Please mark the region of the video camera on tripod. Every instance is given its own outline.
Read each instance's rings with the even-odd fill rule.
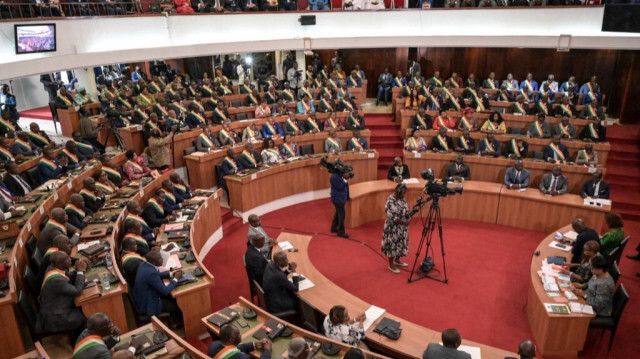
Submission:
[[[320,165],[326,168],[330,172],[328,173],[333,173],[338,175],[347,179],[353,178],[355,176],[353,172],[353,167],[349,165],[344,164],[340,159],[335,160],[337,161],[331,162],[327,161],[327,156],[323,156],[320,162]]]
[[[425,191],[429,196],[434,198],[439,197],[445,197],[450,194],[452,195],[459,194],[463,194],[463,187],[458,187],[452,188],[446,187],[449,182],[450,178],[443,179],[441,183],[437,182],[434,175],[433,170],[430,168],[421,172],[420,174],[423,179],[427,181],[427,183],[425,186]]]

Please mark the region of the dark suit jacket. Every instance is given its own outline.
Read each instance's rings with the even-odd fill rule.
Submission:
[[[571,251],[573,255],[572,260],[571,258],[571,263],[579,264],[581,262],[583,250],[585,243],[591,240],[593,240],[600,243],[599,235],[596,231],[590,228],[585,228],[582,232],[578,233],[577,237],[574,243]]]
[[[79,275],[71,276],[67,274],[70,280],[63,277],[55,277],[47,281],[42,288],[40,298],[40,311],[42,318],[42,324],[45,331],[57,332],[62,331],[73,330],[84,324],[84,317],[80,308],[75,305],[74,298],[83,293],[85,276]],[[48,271],[55,268],[49,267]]]
[[[388,170],[388,173],[387,177],[389,180],[393,180],[397,177],[399,176],[399,175],[394,165],[391,165]],[[410,172],[408,167],[405,163],[401,166],[403,167],[402,178],[406,179],[410,178]]]
[[[97,196],[95,200],[89,196],[82,193],[81,194],[84,199],[86,209],[87,208],[93,212],[98,212],[104,203],[104,198],[98,197]]]
[[[25,191],[18,181],[8,174],[6,174],[3,180],[3,182],[9,191],[15,196],[24,196],[29,193]],[[27,182],[26,179],[25,182]]]
[[[123,265],[124,273],[126,279],[130,287],[133,287],[135,284],[136,276],[138,269],[140,265],[145,260],[137,258],[134,258],[127,260],[126,264]],[[125,255],[130,252],[122,252],[121,257]],[[140,245],[137,247],[140,248]]]
[[[80,229],[86,227],[87,223],[82,220],[85,218],[81,218],[79,214],[72,210],[68,210],[64,209],[67,214],[68,218],[68,223]],[[83,209],[85,212],[85,216],[91,216],[93,212],[89,209],[85,207]]]
[[[248,159],[246,159],[244,155],[240,154],[238,157],[241,163],[243,168],[256,168],[256,166],[252,165]],[[252,150],[251,154],[253,158],[256,163],[256,165],[262,163],[262,159],[260,155],[257,151],[258,150]]]
[[[147,315],[159,315],[162,311],[162,306],[161,297],[169,297],[172,291],[178,283],[172,279],[168,285],[164,284],[163,279],[171,277],[169,272],[160,273],[155,266],[147,262],[144,262],[139,265],[136,275],[135,284],[133,292],[133,298],[138,312]]]
[[[48,248],[52,247],[53,243],[53,240],[57,235],[64,234],[62,231],[55,226],[51,225],[46,225],[44,229],[40,233],[39,237],[36,244],[41,256],[45,253]],[[66,223],[67,236],[69,237],[73,236],[76,232],[80,232],[78,228],[69,223]]]
[[[264,272],[268,262],[263,253],[262,253],[257,249],[252,246],[249,246],[246,251],[244,256],[246,268],[250,280],[255,280],[257,283],[262,284]]]
[[[163,224],[168,222],[167,216],[171,214],[171,212],[166,210],[163,205],[164,213],[163,217],[159,214],[151,204],[146,204],[141,216],[151,228],[159,227]]]
[[[511,167],[506,170],[504,184],[510,187],[514,184],[520,184],[521,188],[525,188],[529,186],[530,182],[530,173],[527,169],[523,169],[520,174],[519,178],[516,178],[517,172],[514,167]]]
[[[254,344],[250,342],[251,343],[242,343],[237,346],[237,349],[241,351],[227,359],[247,359],[251,358],[250,353],[255,349]],[[212,358],[216,356],[225,346],[218,340],[211,343],[208,349],[208,356]],[[271,354],[269,350],[264,350],[259,359],[267,359],[271,358]]]
[[[544,149],[543,155],[545,160],[547,160],[551,158],[554,158],[554,152],[551,148],[551,146],[546,146]],[[562,144],[557,145],[559,146],[558,147],[562,152],[565,158],[565,161],[569,161],[570,159],[569,153],[567,148],[566,145]]]
[[[586,181],[582,187],[580,191],[581,195],[586,196],[593,197],[595,193],[594,192],[594,184],[593,179],[589,179],[591,180]],[[609,199],[610,193],[610,187],[608,182],[601,180],[598,191],[598,197],[604,199]]]
[[[270,312],[277,313],[296,309],[297,305],[297,297],[295,293],[298,292],[299,284],[299,277],[295,276],[293,277],[292,282],[287,279],[287,274],[280,269],[275,263],[272,262],[267,265],[263,278],[262,286],[268,299]]]
[[[444,150],[437,138],[437,136],[434,136],[429,147],[430,149],[435,150]],[[453,141],[450,136],[446,136],[445,139],[449,149],[453,150],[454,148]]]
[[[331,174],[330,179],[330,195],[332,203],[341,204],[346,203],[349,199],[349,187],[348,183],[344,181],[342,177],[336,174]]]
[[[447,169],[444,178],[449,178],[455,176],[459,176],[465,179],[465,180],[469,180],[470,178],[470,169],[468,165],[464,163],[460,165],[460,170],[456,170],[456,163],[452,163],[447,166]]]
[[[562,175],[558,179],[556,185],[556,190],[559,194],[563,194],[567,192],[568,188],[568,179]],[[540,190],[549,190],[551,185],[552,177],[552,173],[548,173],[543,176],[539,186]]]

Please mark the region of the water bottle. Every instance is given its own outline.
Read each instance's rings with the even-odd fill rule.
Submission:
[[[105,262],[107,267],[110,268],[112,267],[112,262],[110,253],[107,253],[105,258]]]
[[[104,272],[101,277],[101,281],[102,287],[105,292],[110,290],[109,272]]]

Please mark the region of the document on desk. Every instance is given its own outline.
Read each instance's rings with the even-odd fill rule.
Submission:
[[[582,304],[577,302],[570,302],[569,306],[572,313],[573,313],[595,314],[594,313],[592,306],[586,304]]]
[[[372,305],[365,311],[366,318],[363,324],[364,330],[367,331],[369,327],[371,327],[375,321],[383,315],[386,311],[387,310]]]
[[[173,269],[178,269],[182,268],[180,261],[180,260],[177,254],[169,254],[168,252],[160,251],[161,254],[163,258],[163,266],[159,268],[159,272],[164,272],[169,271]]]
[[[182,229],[184,225],[183,223],[172,223],[170,224],[166,224],[164,230],[165,232],[169,231],[173,231]]]
[[[404,179],[403,182],[405,184],[419,184],[419,180],[416,178],[410,178],[408,179]]]
[[[310,288],[314,287],[315,285],[312,281],[307,278],[306,278],[303,280],[298,282],[299,284],[299,292],[303,291]]]
[[[572,246],[567,245],[554,241],[552,241],[549,245],[550,247],[562,250],[567,252],[571,251],[572,247]]]
[[[77,250],[80,251],[90,247],[96,244],[98,244],[101,242],[98,240],[94,240],[92,241],[82,242],[77,244]]]
[[[294,248],[292,244],[288,241],[281,241],[283,242],[278,242],[279,247],[280,245],[281,250],[285,251]]]
[[[161,248],[163,252],[172,253],[176,253],[180,251],[180,249],[178,246],[173,243],[166,243],[161,245]],[[169,246],[173,246],[174,247],[170,250],[166,250]]]
[[[573,241],[575,241],[577,238],[577,232],[571,230],[563,234],[564,237]]]
[[[481,359],[481,351],[480,347],[469,346],[465,345],[459,345],[458,350],[466,352],[466,353],[470,354],[472,359]]]

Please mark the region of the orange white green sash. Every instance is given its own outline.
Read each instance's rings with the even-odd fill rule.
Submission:
[[[236,164],[234,160],[227,156],[226,156],[224,160],[228,165],[232,167],[234,172],[238,170],[238,166]]]
[[[525,82],[530,91],[534,91],[535,90],[531,81],[529,80],[525,80]]]
[[[503,101],[507,101],[507,102],[509,101],[508,94],[507,96],[506,91],[500,91],[500,97]]]
[[[46,226],[52,226],[57,228],[61,231],[66,235],[67,233],[66,227],[62,224],[58,222],[51,218],[50,218],[47,223]]]
[[[541,102],[537,102],[539,103],[537,104],[540,110],[542,110],[542,112],[546,115],[544,116],[548,115],[548,110],[546,106]]]
[[[227,120],[227,118],[225,114],[217,108],[216,108],[214,112],[225,121]]]
[[[105,87],[103,91],[104,93],[105,91],[107,96],[104,97],[110,98],[114,98],[116,97],[114,93],[115,92],[110,91],[109,89]]]
[[[348,119],[348,121],[350,121],[355,125],[353,126],[358,127],[360,126],[360,122],[357,118],[352,115],[350,115]],[[426,126],[425,127],[426,129]]]
[[[294,157],[296,156],[296,152],[294,150],[293,146],[287,143],[284,143],[283,146],[284,150],[288,153],[290,157]]]
[[[491,131],[496,131],[497,129],[496,127],[491,120],[487,120],[488,129]]]
[[[72,162],[72,164],[76,164],[79,163],[79,159],[76,155],[71,152],[66,148],[65,147],[62,151]]]
[[[319,127],[315,120],[314,120],[310,117],[308,118],[307,118],[306,122],[314,128],[312,129],[319,130]]]
[[[560,106],[563,111],[563,113],[569,115],[571,118],[573,115],[573,113],[570,107],[570,106],[562,104]]]
[[[590,117],[596,117],[597,115],[596,111],[590,106],[590,105],[586,107]]]
[[[143,168],[139,164],[134,161],[128,160],[127,163],[134,167],[134,169],[141,173],[145,172],[144,171]]]
[[[162,91],[161,90],[159,86],[154,82],[152,82],[154,81],[150,82],[150,86],[158,93]]]
[[[305,76],[307,79],[311,79],[313,77],[311,73],[307,70],[305,70]]]
[[[467,139],[463,136],[462,135],[459,139],[459,141],[461,145],[464,149],[465,150],[469,150],[469,144],[467,143]]]
[[[85,211],[71,203],[69,203],[65,206],[65,210],[69,210],[75,212],[80,218],[84,218],[86,215]]]
[[[553,143],[550,143],[549,145],[552,150],[556,155],[559,160],[565,160],[565,157],[563,153],[558,146]]]
[[[0,154],[10,161],[14,160],[14,157],[9,150],[5,149],[7,148],[0,147]]]
[[[243,91],[244,89],[244,93],[251,93],[251,90],[247,85],[243,84],[242,83],[241,88]]]
[[[129,261],[137,258],[138,259],[144,261],[143,257],[136,253],[130,252],[132,253],[128,253],[123,256],[122,257],[122,265],[124,266]],[[147,247],[149,245],[148,244],[145,239],[141,237],[133,234],[129,234],[124,238],[129,237],[134,238],[137,242],[138,240],[137,236],[138,237],[140,237],[144,242]]]
[[[231,136],[225,129],[221,129],[219,133],[221,135],[226,139],[230,140],[233,146],[234,144],[235,146],[235,141]]]
[[[395,77],[394,79],[394,83],[395,87],[402,87],[403,85],[401,79],[399,77]]]
[[[127,100],[120,97],[118,97],[118,101],[128,109],[131,109],[132,107],[132,106]]]
[[[432,108],[438,110],[440,107],[440,105],[438,101],[431,93],[427,93],[427,96],[431,101]]]
[[[95,201],[96,199],[97,201],[97,196],[91,191],[87,189],[82,189],[80,192],[81,195],[86,196],[90,198]]]
[[[214,356],[214,359],[229,359],[236,355],[240,353],[240,350],[236,347],[232,345],[227,345],[229,346],[226,346],[221,350]]]
[[[10,131],[15,131],[15,126],[9,122],[1,118],[0,119],[0,125],[1,125],[6,128]]]
[[[587,95],[590,99],[591,101],[595,101],[597,98],[594,92],[590,91],[587,94]]]
[[[485,108],[482,102],[476,102],[477,104],[476,111],[480,112],[481,111],[485,111]]]
[[[245,150],[240,154],[254,167],[258,166],[255,160],[251,154]]]
[[[423,118],[418,114],[416,114],[415,117],[418,121],[420,124],[420,126],[422,126],[426,129],[427,129],[427,125]]]
[[[59,269],[52,269],[46,273],[45,277],[42,284],[42,289],[51,279],[56,278],[60,278],[58,277],[64,278],[68,281],[70,280],[68,276],[67,277],[65,272]]]
[[[138,222],[144,226],[142,227],[149,227],[145,220],[141,217],[137,215],[130,213],[126,216],[125,220],[133,220]]]
[[[203,133],[201,133],[198,137],[203,141],[205,142],[207,148],[213,148],[213,142]]]
[[[330,86],[334,89],[338,88],[337,84],[336,83],[333,79],[329,79],[329,86]]]
[[[243,133],[246,136],[243,136],[249,138],[253,138],[255,137],[255,133],[251,127],[246,127]]]
[[[151,205],[159,215],[164,216],[164,210],[162,206],[155,198],[151,198],[147,203]]]
[[[150,98],[149,98],[145,95],[141,93],[138,97],[139,100],[147,105],[150,105],[152,102]]]
[[[67,106],[71,106],[73,105],[71,101],[65,96],[63,96],[59,94],[60,95],[57,95],[58,98],[64,102]]]
[[[520,93],[524,98],[526,102],[529,102],[530,101],[530,97],[529,96],[524,90],[525,89],[521,89],[520,92]]]
[[[293,129],[293,131],[298,132],[300,130],[298,126],[289,118],[287,118],[286,122],[289,126],[289,127]]]
[[[190,114],[191,115],[197,119],[201,124],[206,124],[206,120],[199,114],[193,111],[191,111]]]
[[[410,96],[411,94],[411,88],[407,85],[405,85],[402,89],[402,94],[405,96]]]
[[[485,149],[486,150],[490,152],[495,152],[495,149],[491,143],[486,138],[482,140],[484,141]]]
[[[312,98],[312,96],[310,92],[304,87],[303,87],[300,89],[304,92],[303,93],[309,96],[309,98]],[[302,101],[303,103],[305,102],[303,101]]]
[[[74,141],[77,147],[79,147],[84,148],[93,152],[93,148],[92,145],[86,144],[82,142],[76,141]],[[23,142],[20,144],[26,144],[27,146],[29,145]]]
[[[470,123],[466,117],[467,116],[462,116],[460,120],[460,121],[464,128],[465,128],[471,131],[472,127]]]
[[[39,163],[43,164],[51,169],[55,171],[56,170],[58,169],[58,165],[54,162],[46,158],[42,158]]]
[[[102,167],[102,171],[106,172],[109,175],[111,175],[118,178],[119,179],[121,179],[121,174],[115,169],[110,167],[104,166]]]
[[[360,143],[357,138],[353,137],[350,140],[350,142],[353,148],[357,150],[363,150],[363,146]]]
[[[138,108],[134,111],[145,121],[149,119],[149,117],[145,112]]]
[[[447,151],[449,150],[449,147],[446,140],[441,135],[437,135],[436,138],[440,144],[442,148],[443,149]]]
[[[419,142],[414,137],[410,137],[407,141],[407,145],[406,146],[408,150],[419,150]]]
[[[413,76],[412,80],[416,86],[421,86],[422,84],[422,83],[418,78],[414,77]]]
[[[569,134],[568,126],[565,127],[562,123],[558,124],[558,125],[563,135],[570,137],[570,132]]]
[[[170,202],[174,204],[176,203],[176,199],[174,195],[172,193],[165,189],[161,189],[165,194],[165,196]]]
[[[583,149],[582,151],[581,149],[578,157],[580,157],[580,153],[588,162],[591,162],[592,158],[593,157],[589,155],[587,151]]]
[[[488,78],[486,81],[488,84],[490,89],[496,89],[496,87],[494,81],[492,79]]]
[[[153,106],[160,111],[163,116],[168,116],[168,113],[165,108],[158,103],[157,103]]]
[[[353,110],[353,106],[348,102],[344,100],[344,98],[340,100],[340,102],[343,106],[347,108],[351,111]]]
[[[327,120],[330,127],[335,129],[337,126],[336,122],[331,118],[328,118]]]
[[[24,141],[19,138],[16,138],[15,143],[16,143],[22,147],[23,149],[27,151],[31,151],[32,149],[29,143]],[[78,143],[77,141],[76,144]]]
[[[450,79],[450,83],[452,84],[454,88],[459,88],[459,85],[456,80],[452,77]]]
[[[104,346],[106,349],[106,346],[101,337],[97,335],[91,335],[86,337],[76,344],[74,348],[73,357],[78,357],[81,353],[90,348],[97,346]]]
[[[291,101],[295,99],[295,97],[291,91],[286,89],[284,89],[283,92],[284,96],[286,97],[288,101]]]
[[[598,133],[596,129],[594,128],[594,124],[592,123],[588,125],[588,129],[591,137],[597,139],[599,139],[600,138]]]
[[[309,112],[311,107],[310,108],[310,104],[308,104],[303,101],[301,101],[301,103],[305,113]]]
[[[434,81],[436,86],[441,87],[443,86],[442,81],[435,77],[433,77],[430,79]]]
[[[438,125],[439,123],[440,128],[448,128],[445,124],[443,118],[442,120],[441,116],[438,116],[437,119]]]
[[[588,93],[593,93],[595,92],[593,87],[591,83],[592,82],[587,82],[586,84],[589,90],[588,89]]]
[[[460,110],[460,106],[458,102],[453,95],[448,89],[444,88],[443,89],[448,98],[457,110]]]
[[[176,94],[170,87],[167,91],[167,93],[171,95],[172,97],[176,97]]]
[[[179,112],[186,113],[188,112],[187,108],[186,108],[177,102],[173,102],[175,103],[172,103],[172,107],[173,105]]]
[[[45,257],[49,256],[54,253],[60,250],[56,247],[51,247],[49,248],[48,248],[43,257]]]
[[[536,133],[539,137],[543,137],[544,135],[544,133],[541,125],[540,122],[536,121],[532,124],[534,125],[534,129]]]
[[[102,191],[107,194],[111,194],[115,192],[115,189],[109,185],[101,182],[96,182],[95,184],[97,189],[101,190]]]
[[[277,101],[276,100],[276,96],[270,92],[268,92],[264,95],[266,96],[270,96],[269,97],[272,101],[273,102]]]
[[[327,109],[332,110],[333,110],[333,108],[324,98],[322,99],[321,100],[321,101]]]
[[[161,134],[162,132],[162,131],[154,122],[149,120],[148,122],[147,120],[147,124],[152,130],[154,129],[158,130]]]
[[[176,188],[179,192],[183,193],[187,193],[187,187],[184,185],[177,183],[173,183],[175,189]]]
[[[274,127],[274,125],[269,122],[265,123],[266,127],[267,125],[268,130],[271,134],[272,135],[276,135],[277,133]]]
[[[47,145],[49,145],[49,140],[47,140],[47,138],[37,133],[31,131],[30,133],[29,131],[29,136],[35,140],[36,142],[41,143]]]
[[[209,98],[207,101],[207,103],[211,105],[213,109],[217,108],[217,103],[213,98]]]
[[[206,94],[210,96],[211,95],[213,94],[213,90],[209,87],[206,85],[204,85],[200,88],[206,92]]]
[[[331,137],[328,137],[327,140],[328,141],[330,142],[330,146],[328,147],[334,147],[339,150],[340,149],[340,145],[337,140]]]
[[[522,113],[524,114],[526,112],[523,105],[518,102],[514,103],[515,107],[516,105],[516,110],[518,113]]]
[[[253,94],[249,94],[248,97],[250,103],[256,105],[258,104],[258,102],[254,95]]]
[[[327,76],[324,70],[325,69],[323,69],[319,71],[318,75],[323,78],[327,78]]]
[[[515,139],[511,139],[509,143],[511,147],[513,153],[518,157],[522,157],[521,154],[519,147]]]
[[[221,84],[220,83],[219,87],[222,88],[223,91],[223,95],[231,94],[232,92],[228,87]]]
[[[349,76],[347,80],[348,80],[349,85],[355,87],[357,86],[357,82],[353,77]]]
[[[273,148],[267,148],[264,150],[272,154],[277,158],[275,159],[281,159],[280,153],[275,149]]]

